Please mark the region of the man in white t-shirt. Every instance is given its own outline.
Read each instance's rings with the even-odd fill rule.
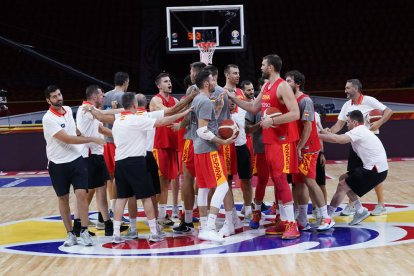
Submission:
[[[87,166],[81,154],[82,146],[79,144],[94,143],[104,146],[105,142],[102,138],[77,136],[77,131],[71,108],[67,106],[63,106],[63,97],[60,90],[57,86],[49,85],[45,91],[46,102],[51,106],[44,116],[42,120],[44,135],[46,142],[46,151],[49,162],[48,168],[53,187],[58,197],[60,214],[68,234],[67,238],[63,245],[66,246],[72,246],[77,244],[77,240],[72,227],[69,203],[70,184],[74,187],[78,210],[81,221],[81,228],[80,237],[83,244],[87,246],[92,246],[92,240],[87,229],[88,223],[88,203],[87,199],[88,177]]]
[[[347,120],[347,126],[349,131],[341,135],[333,134],[325,130],[320,133],[320,138],[326,142],[343,144],[350,143],[357,156],[362,160],[362,164],[348,173],[346,177],[340,180],[336,193],[334,195],[328,209],[331,216],[347,194],[355,208],[355,214],[353,220],[348,224],[356,225],[369,216],[369,212],[361,203],[358,198],[367,193],[385,180],[388,172],[388,166],[386,152],[381,142],[377,136],[364,125],[364,117],[361,111],[355,110],[349,113]]]
[[[186,115],[190,110],[168,117],[157,119],[150,118],[149,116],[143,116],[137,115],[137,100],[134,93],[130,92],[126,92],[122,97],[122,104],[126,110],[114,121],[112,132],[116,148],[115,153],[115,177],[117,185],[117,190],[118,198],[115,206],[113,243],[119,243],[123,242],[120,233],[121,220],[123,211],[128,198],[132,198],[141,199],[144,207],[151,233],[148,241],[155,242],[163,240],[163,237],[159,234],[156,219],[155,212],[151,197],[155,195],[155,189],[151,182],[151,178],[147,169],[145,157],[147,150],[147,132],[153,130],[153,128],[170,124],[176,120]]]
[[[387,107],[376,99],[372,97],[363,95],[362,92],[362,83],[357,79],[351,79],[347,81],[345,88],[345,93],[349,100],[343,106],[338,117],[338,121],[328,130],[334,133],[338,132],[345,126],[348,113],[354,110],[360,110],[364,116],[366,126],[377,135],[380,127],[389,120],[393,113],[391,109]],[[375,190],[378,199],[378,203],[375,208],[371,213],[371,215],[386,215],[386,209],[384,203],[384,187],[382,182],[381,184],[376,186]],[[349,154],[347,170],[349,172],[360,166],[362,163],[359,157],[355,153],[351,146]],[[371,124],[366,119],[369,112],[374,109],[378,109],[384,112],[381,119]],[[341,214],[342,215],[350,215],[355,212],[354,207],[348,204]],[[347,176],[346,173],[339,178],[341,179]]]

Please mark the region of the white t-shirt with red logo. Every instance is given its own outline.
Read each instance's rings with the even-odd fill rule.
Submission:
[[[112,130],[113,137],[116,148],[115,153],[115,161],[119,161],[129,157],[133,157],[146,156],[147,146],[147,132],[153,130],[156,119],[150,118],[149,116],[145,116],[134,114],[130,111],[126,111],[121,113],[115,120]]]
[[[103,124],[93,117],[91,113],[83,111],[83,107],[86,105],[90,105],[92,104],[84,101],[78,109],[76,117],[76,121],[78,129],[81,133],[82,136],[89,137],[95,137],[99,138],[104,139],[104,135],[99,132],[99,126]],[[104,150],[104,146],[94,143],[83,144],[82,152],[82,156],[85,158],[89,156],[89,149],[92,154],[103,155]]]
[[[42,121],[45,140],[46,140],[46,152],[48,160],[54,163],[59,164],[71,162],[81,156],[81,152],[83,145],[67,144],[61,141],[54,137],[55,134],[62,130],[66,131],[66,134],[72,136],[76,136],[76,125],[73,116],[71,108],[68,106],[64,106],[62,107],[65,111],[64,115],[59,113],[52,108],[49,109],[43,117]]]

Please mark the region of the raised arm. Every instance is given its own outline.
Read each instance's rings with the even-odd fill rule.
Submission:
[[[102,145],[106,144],[105,143],[105,141],[103,139],[94,137],[89,137],[77,136],[69,135],[62,129],[53,136],[55,138],[67,144],[79,144],[94,143]]]
[[[183,112],[170,116],[158,119],[156,121],[154,125],[154,127],[159,127],[169,125],[173,123],[175,121],[187,115],[193,109],[189,108]]]

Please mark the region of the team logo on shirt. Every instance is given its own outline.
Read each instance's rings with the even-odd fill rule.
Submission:
[[[253,230],[246,225],[241,233],[225,238],[225,242],[221,244],[199,240],[196,233],[189,235],[181,235],[173,234],[170,229],[166,229],[166,237],[164,241],[150,244],[147,239],[149,234],[148,226],[145,224],[144,213],[141,208],[138,213],[138,240],[128,240],[124,243],[118,244],[111,244],[111,237],[103,237],[103,230],[97,231],[97,237],[93,237],[94,245],[90,247],[83,246],[78,238],[79,244],[71,247],[62,247],[65,236],[65,231],[60,216],[50,216],[0,224],[0,251],[5,253],[50,256],[101,258],[184,258],[223,256],[252,256],[303,253],[369,248],[394,245],[414,242],[414,204],[386,204],[388,215],[375,217],[371,216],[357,226],[347,226],[352,217],[335,217],[336,223],[335,227],[326,232],[311,231],[307,232],[301,232],[300,238],[292,240],[283,240],[278,236],[265,236],[265,228],[269,226],[271,217],[266,218],[259,229]],[[224,221],[224,214],[219,214],[218,221],[219,229]],[[97,219],[97,212],[92,212],[89,217],[92,221]],[[364,206],[371,210],[376,206],[365,202]],[[240,210],[242,203],[235,206]],[[96,231],[94,227],[90,227],[90,231]],[[310,217],[311,208],[308,213]]]

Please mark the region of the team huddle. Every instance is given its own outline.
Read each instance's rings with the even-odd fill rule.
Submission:
[[[63,98],[59,88],[52,85],[46,89],[45,96],[50,108],[43,118],[43,123],[49,172],[58,199],[61,216],[68,234],[64,247],[78,244],[77,236],[85,246],[93,246],[92,233],[88,231],[88,211],[94,192],[99,211],[97,229],[105,230],[105,236],[112,236],[112,243],[121,243],[128,239],[137,239],[137,200],[141,199],[150,231],[148,242],[159,242],[165,238],[164,228],[171,227],[173,232],[180,234],[197,234],[199,239],[221,243],[247,226],[256,230],[262,225],[265,214],[275,215],[275,219],[265,231],[266,235],[281,235],[281,239],[297,239],[302,231],[327,231],[336,225],[333,216],[345,197],[349,197],[349,203],[340,215],[354,215],[350,225],[356,225],[370,215],[358,199],[374,188],[378,198],[378,204],[371,215],[384,215],[383,181],[387,178],[388,166],[385,150],[375,132],[391,117],[392,111],[374,98],[362,95],[362,86],[358,79],[347,80],[345,90],[348,100],[342,108],[337,121],[331,128],[322,129],[312,99],[304,93],[305,76],[297,70],[287,72],[284,79],[280,76],[282,61],[279,56],[272,54],[264,57],[261,66],[262,80],[259,94],[255,98],[253,82],[240,80],[238,65],[230,64],[224,68],[225,87],[217,86],[218,70],[215,66],[197,62],[190,64],[190,75],[184,80],[188,88],[186,94],[180,101],[171,96],[172,86],[168,73],[160,73],[155,80],[159,93],[152,98],[148,106],[145,95],[128,92],[129,76],[122,72],[115,73],[115,89],[104,94],[100,87],[91,84],[86,90],[86,99],[78,109],[75,123],[71,108],[63,105]],[[347,172],[340,177],[337,189],[328,205],[325,185],[323,141],[332,143],[351,144]],[[243,196],[242,221],[236,211],[232,187],[232,179],[237,174],[240,180]],[[274,205],[269,209],[263,202],[269,177],[274,185]],[[70,184],[74,187],[76,199],[73,226],[69,204]],[[173,205],[172,216],[166,212],[169,184],[173,186]],[[225,220],[221,228],[217,229],[216,219],[223,204],[225,212]],[[315,223],[310,223],[307,216],[309,197],[312,202]],[[367,120],[372,109],[381,111],[381,115],[375,122]],[[179,216],[178,199],[179,179],[180,175],[183,206]],[[257,185],[253,195],[251,178],[257,175]],[[218,134],[221,128],[232,129],[227,136]],[[336,134],[347,124],[348,131],[343,134]],[[122,217],[127,204],[129,219]],[[170,216],[181,218],[177,226]],[[198,232],[193,222],[199,222]],[[107,199],[109,193],[110,207]]]

